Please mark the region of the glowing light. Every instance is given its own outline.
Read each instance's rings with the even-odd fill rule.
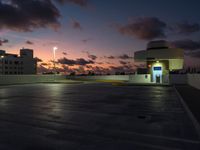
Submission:
[[[54,74],[56,74],[56,63],[55,65],[56,61],[55,63],[56,55],[56,51],[58,48],[57,47],[53,47],[53,62],[54,70]]]
[[[58,48],[57,47],[53,47],[53,52],[54,62],[55,60],[55,55],[56,51]]]
[[[4,58],[3,54],[0,58]]]
[[[158,63],[159,63],[159,61],[155,61]]]

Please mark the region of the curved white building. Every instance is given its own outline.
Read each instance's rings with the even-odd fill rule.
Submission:
[[[147,70],[148,68],[148,73],[151,74],[151,78],[152,82],[161,83],[163,82],[163,77],[169,74],[169,71],[171,71],[183,69],[184,55],[184,51],[183,49],[175,48],[170,48],[170,45],[165,41],[161,40],[159,41],[152,41],[148,43],[147,48],[146,50],[139,51],[135,52],[134,57],[135,61],[138,62],[146,62]]]

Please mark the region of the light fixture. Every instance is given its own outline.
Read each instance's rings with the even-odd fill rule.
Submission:
[[[56,50],[59,49],[55,46],[54,48],[53,46],[53,60],[54,72],[54,76],[56,73],[56,61],[55,63],[56,55]],[[54,79],[55,81],[55,76]]]

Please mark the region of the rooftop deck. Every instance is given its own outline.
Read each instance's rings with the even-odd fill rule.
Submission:
[[[167,150],[199,150],[200,146],[199,137],[190,117],[185,110],[177,94],[171,86],[113,86],[107,83],[91,83],[89,84],[78,84],[74,85],[62,84],[40,84],[24,85],[0,86],[0,149],[5,150],[34,150],[38,149],[53,150],[132,150],[158,150],[162,149]]]

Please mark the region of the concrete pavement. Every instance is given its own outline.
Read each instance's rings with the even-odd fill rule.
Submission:
[[[189,149],[196,150],[200,149],[199,137],[190,118],[181,103],[173,87],[168,86],[164,87],[160,86],[113,86],[109,84],[101,83],[91,84],[32,84],[24,85],[0,86],[0,149],[7,150],[33,150],[37,149],[54,150],[107,150],[131,150],[135,149],[140,150],[187,150]]]

